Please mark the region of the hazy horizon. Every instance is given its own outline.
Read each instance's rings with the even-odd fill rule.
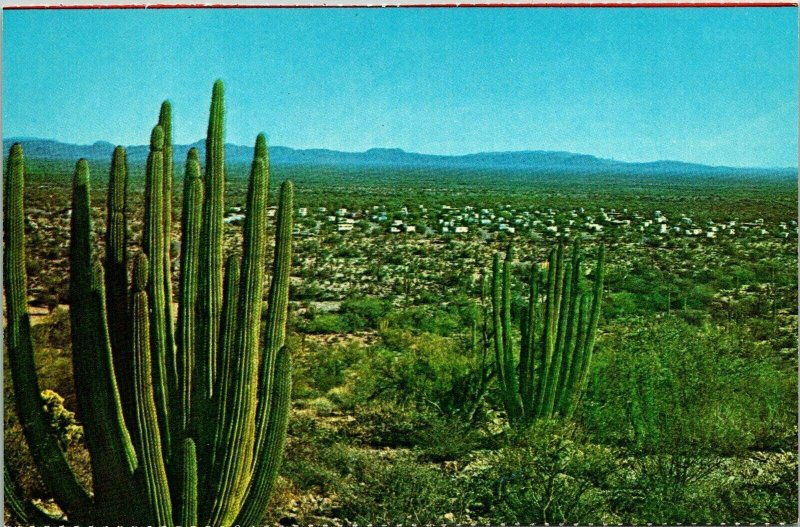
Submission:
[[[271,144],[293,148],[363,152],[372,148],[397,148],[414,153],[444,155],[540,150],[572,152],[625,162],[675,161],[729,167],[792,168],[797,167],[797,8],[609,9],[422,9],[140,10],[4,11],[3,136],[33,137],[89,146],[97,141],[131,145],[146,144],[163,98],[173,100],[175,143],[190,144],[205,133],[211,86],[216,77],[226,81],[228,143],[250,146],[259,131],[267,132]]]
[[[300,148],[284,145],[269,144],[269,148],[284,148],[296,151],[327,151],[345,154],[365,154],[370,151],[376,150],[385,151],[394,151],[398,150],[406,154],[439,157],[460,157],[488,155],[531,153],[538,153],[569,154],[579,156],[588,156],[603,161],[609,161],[624,164],[648,164],[667,163],[684,164],[723,169],[748,170],[798,170],[798,165],[774,166],[749,166],[717,165],[673,159],[634,160],[630,161],[616,159],[598,154],[586,152],[574,152],[559,150],[545,150],[533,148],[522,150],[483,151],[452,154],[425,153],[410,151],[399,147],[383,146],[378,146],[359,151],[351,150],[342,150],[311,146]],[[118,145],[127,148],[149,148],[148,143],[134,144],[118,144],[100,139],[90,143],[73,143],[52,138],[25,136],[12,136],[1,139],[6,147],[11,140],[20,141],[49,141],[81,148],[88,148],[99,144],[108,145],[110,149]],[[174,144],[177,146],[189,146],[204,142],[206,138],[200,138],[195,141]],[[252,149],[254,145],[247,145],[226,141],[226,145]]]

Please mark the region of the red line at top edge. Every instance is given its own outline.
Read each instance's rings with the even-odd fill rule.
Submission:
[[[538,7],[549,8],[708,8],[731,7],[798,7],[798,1],[729,2],[718,1],[716,2],[664,2],[654,3],[618,2],[582,2],[568,3],[564,2],[518,3],[458,3],[436,4],[384,4],[380,5],[336,4],[295,5],[289,4],[265,5],[239,4],[148,4],[70,5],[29,5],[5,6],[2,10],[34,10],[38,9],[57,10],[102,9],[196,9],[200,8],[221,9],[262,9],[291,8],[308,9],[351,8],[501,8],[519,7],[524,8]]]

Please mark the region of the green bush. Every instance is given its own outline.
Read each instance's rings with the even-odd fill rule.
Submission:
[[[425,333],[417,335],[408,330],[389,329],[381,333],[382,341],[369,349],[366,361],[358,366],[356,393],[360,401],[377,400],[390,401],[411,405],[447,416],[457,414],[473,403],[481,361],[480,357],[467,348],[459,340]]]
[[[335,313],[321,313],[315,315],[306,323],[302,329],[307,333],[312,334],[318,334],[345,333],[351,330],[346,319],[340,315]]]
[[[614,452],[607,447],[576,439],[573,429],[567,423],[555,421],[540,421],[535,428],[515,438],[505,447],[492,451],[477,451],[469,458],[470,462],[458,476],[463,481],[466,503],[481,522],[498,523],[614,523],[619,519],[610,513],[612,494],[609,488],[609,480],[616,466]]]
[[[344,386],[353,375],[353,367],[365,360],[366,351],[361,343],[354,342],[332,345],[325,345],[312,341],[304,346],[305,353],[299,355],[295,361],[295,369],[293,379],[293,392],[295,399],[300,399],[328,395],[331,390]],[[339,400],[340,404],[347,402]]]
[[[361,298],[350,298],[342,302],[339,310],[339,314],[346,323],[350,331],[359,331],[367,329],[377,329],[379,321],[386,316],[389,311],[391,306],[387,301],[374,298],[363,297]]]
[[[666,453],[677,455],[738,455],[749,449],[780,449],[788,447],[786,433],[796,420],[795,388],[797,378],[792,370],[780,366],[775,359],[756,359],[752,356],[742,356],[742,346],[747,347],[747,335],[734,329],[698,329],[676,318],[670,318],[658,323],[641,323],[624,334],[606,339],[598,353],[588,393],[580,412],[580,419],[598,440],[627,447],[643,454]]]
[[[413,458],[401,454],[388,458],[353,451],[350,455],[350,466],[344,478],[340,480],[337,488],[339,496],[339,517],[349,523],[358,524],[414,524],[418,525],[450,523],[457,521],[468,521],[463,512],[463,503],[459,500],[458,489],[453,484],[453,479],[437,467],[418,464]]]

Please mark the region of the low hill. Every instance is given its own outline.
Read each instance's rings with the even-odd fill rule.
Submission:
[[[661,176],[685,177],[690,176],[733,178],[752,178],[762,176],[770,178],[796,178],[796,168],[739,168],[666,161],[631,163],[567,152],[534,150],[522,151],[477,153],[459,156],[419,154],[397,149],[375,148],[362,152],[346,152],[323,149],[296,149],[273,145],[270,149],[270,164],[279,167],[322,167],[347,171],[385,169],[393,170],[418,169],[475,172],[494,171],[574,175]],[[46,139],[13,137],[4,140],[4,151],[14,142],[22,142],[27,158],[57,161],[75,161],[80,158],[106,163],[110,160],[114,147],[111,143],[99,141],[91,145],[77,145]],[[249,164],[252,159],[253,147],[227,144],[226,159],[229,164]],[[129,162],[136,165],[143,163],[148,155],[148,145],[127,146]],[[203,160],[206,143],[202,140],[190,145],[174,145],[175,161],[181,163],[191,147],[197,147]]]

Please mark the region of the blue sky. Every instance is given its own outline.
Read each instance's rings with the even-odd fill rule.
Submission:
[[[669,159],[736,166],[797,166],[797,10],[793,8],[661,9],[498,9],[403,9],[283,9],[8,11],[3,12],[3,136],[41,136],[80,144],[103,140],[123,144],[146,144],[162,99],[173,100],[176,143],[192,142],[204,136],[212,82],[218,77],[226,81],[227,141],[249,145],[260,130],[266,132],[272,145],[361,151],[373,147],[398,147],[409,151],[449,154],[511,150],[565,150],[630,161]]]

